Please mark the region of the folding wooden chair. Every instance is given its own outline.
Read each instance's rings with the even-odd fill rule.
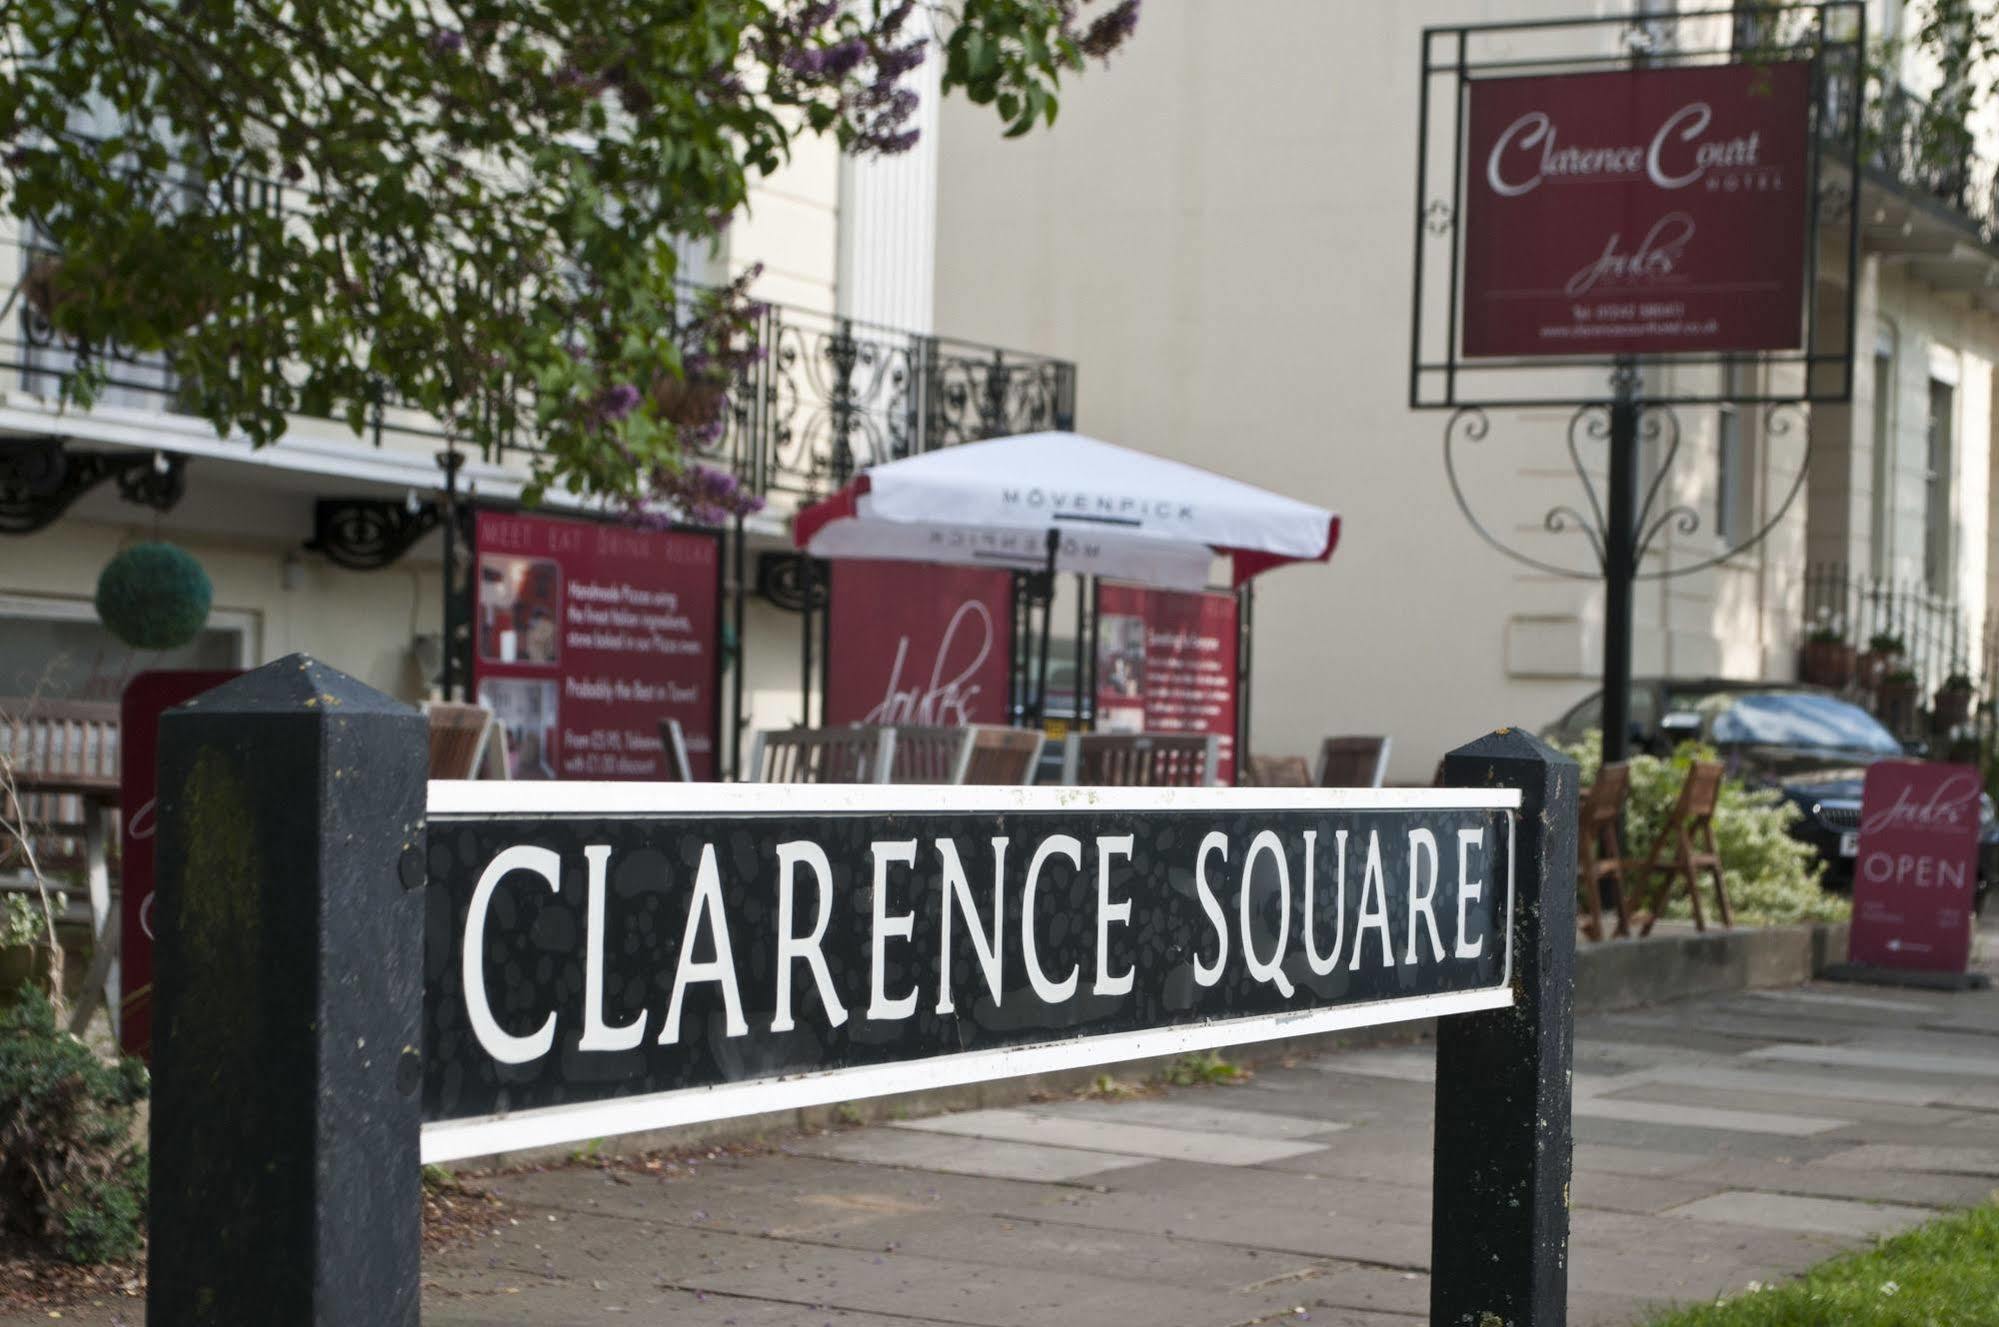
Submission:
[[[971,727],[973,739],[963,784],[983,786],[1026,786],[1032,784],[1046,741],[1045,733],[1037,729],[1020,729],[989,725]]]
[[[1617,914],[1616,938],[1626,938],[1630,935],[1629,872],[1621,841],[1621,822],[1629,788],[1629,766],[1619,762],[1604,765],[1579,805],[1578,842],[1579,853],[1578,886],[1580,904],[1587,914],[1582,929],[1590,940],[1602,940],[1602,882],[1613,877],[1617,883],[1615,902]]]
[[[682,726],[676,718],[662,718],[658,726],[663,749],[662,774],[664,781],[688,783],[694,781]]]
[[[1311,773],[1303,756],[1252,756],[1245,762],[1243,783],[1247,786],[1264,787],[1312,787]]]
[[[889,783],[894,758],[895,732],[891,728],[847,727],[831,729],[796,728],[782,731],[758,731],[754,736],[748,768],[749,781],[772,783]]]
[[[1649,907],[1642,919],[1641,935],[1649,934],[1658,916],[1662,914],[1676,882],[1683,883],[1689,894],[1692,914],[1697,930],[1706,930],[1699,887],[1699,873],[1706,870],[1712,874],[1720,923],[1725,928],[1732,928],[1732,914],[1726,891],[1724,872],[1711,825],[1725,768],[1718,762],[1696,762],[1690,769],[1676,805],[1649,852],[1639,878],[1650,881],[1656,874],[1660,881],[1651,888]],[[1670,843],[1673,854],[1671,861],[1663,866],[1659,859]]]
[[[927,784],[950,785],[963,784],[971,757],[975,735],[969,727],[912,726],[898,725],[894,729],[893,757],[888,782],[895,784]]]
[[[429,725],[429,778],[443,780],[508,778],[504,754],[504,741],[492,712],[479,704],[433,701],[423,706]]]
[[[1217,783],[1218,739],[1215,735],[1071,733],[1066,740],[1063,783],[1071,786],[1154,787],[1208,787]]]
[[[1344,736],[1324,738],[1320,751],[1317,787],[1381,787],[1385,781],[1392,740],[1388,737]]]

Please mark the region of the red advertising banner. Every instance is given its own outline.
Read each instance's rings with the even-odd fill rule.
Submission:
[[[1230,593],[1165,591],[1099,582],[1095,731],[1215,734],[1218,738],[1218,781],[1233,784],[1239,679],[1237,600]]]
[[[1809,65],[1788,62],[1679,67],[1522,78],[1477,79],[1470,83],[1465,162],[1463,352],[1467,357],[1787,350],[1801,346],[1809,190],[1808,157]]]
[[[681,722],[694,779],[716,776],[716,708],[719,686],[719,549],[714,536],[482,510],[476,520],[473,692],[507,730],[511,778],[522,779],[648,780],[670,777],[659,729],[663,718]]]
[[[930,726],[1007,723],[1010,658],[1011,654],[1012,578],[1011,572],[895,561],[841,560],[832,563],[825,722]]]
[[[121,1047],[126,1053],[149,1059],[153,972],[154,860],[158,725],[163,712],[238,676],[241,670],[158,670],[140,673],[127,684],[120,702],[120,871],[121,905],[119,948],[121,1007],[117,1022]]]
[[[1849,957],[1853,963],[1946,972],[1964,972],[1970,953],[1981,812],[1981,779],[1973,766],[1893,761],[1867,767],[1856,861]]]

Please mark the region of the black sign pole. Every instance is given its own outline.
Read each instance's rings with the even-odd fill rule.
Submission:
[[[310,1324],[314,1327],[417,1327],[420,1275],[419,1110],[427,735],[418,712],[300,654],[254,670],[166,714],[160,723],[157,865],[158,928],[152,1093],[148,1325],[202,1327],[220,1323]]]
[[[1516,788],[1522,795],[1514,844],[1513,1005],[1439,1020],[1437,1051],[1431,1273],[1431,1323],[1562,1326],[1566,1313],[1572,1135],[1570,1087],[1575,941],[1578,768],[1574,762],[1518,729],[1498,731],[1447,755],[1444,778],[1451,788]]]
[[[1602,689],[1602,762],[1622,762],[1629,756],[1633,623],[1633,594],[1636,571],[1639,468],[1637,463],[1640,411],[1635,360],[1620,356],[1614,377],[1616,396],[1609,406],[1610,426],[1607,495],[1603,556],[1605,598]]]

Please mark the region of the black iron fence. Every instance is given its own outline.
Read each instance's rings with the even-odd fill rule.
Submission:
[[[1999,633],[1989,625],[1989,614],[1979,613],[1921,583],[1873,577],[1842,564],[1830,563],[1809,566],[1805,575],[1799,676],[1806,682],[1839,690],[1870,709],[1904,738],[1990,738],[1995,684],[1999,684]]]
[[[822,494],[865,466],[958,443],[1073,424],[1077,367],[1070,361],[952,338],[873,325],[805,309],[767,303],[757,323],[757,337],[769,353],[741,373],[729,392],[724,429],[696,458],[731,471],[758,496]],[[18,243],[13,283],[0,307],[12,311],[0,327],[0,380],[47,399],[59,398],[67,381],[89,367],[98,381],[97,405],[190,414],[182,388],[162,357],[111,345],[84,345],[55,327],[48,315],[52,269],[59,255],[28,233]],[[487,449],[486,460],[532,456],[537,447],[531,391],[499,393],[477,404],[498,443]],[[447,434],[436,419],[400,405],[381,389],[362,405],[362,438],[376,447],[397,439],[442,444]],[[273,192],[267,205],[293,210],[293,203]],[[700,288],[689,286],[689,308]]]

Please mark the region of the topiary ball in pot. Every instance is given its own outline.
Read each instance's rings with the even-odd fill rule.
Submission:
[[[115,637],[136,650],[173,650],[190,643],[206,623],[212,602],[212,583],[196,558],[173,544],[153,542],[133,545],[119,552],[101,571],[94,602],[98,616]]]

